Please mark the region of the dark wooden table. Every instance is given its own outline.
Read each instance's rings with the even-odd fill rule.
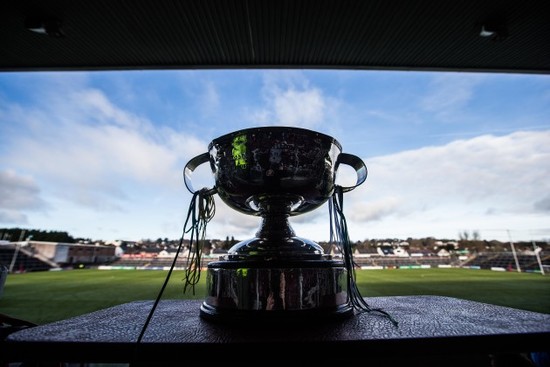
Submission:
[[[236,323],[229,324],[206,321],[199,316],[200,300],[164,300],[159,303],[140,342],[137,341],[152,307],[154,301],[136,301],[57,322],[29,328],[10,334],[1,344],[0,361],[9,362],[123,363],[130,365],[154,365],[171,364],[184,365],[198,359],[202,363],[263,364],[270,362],[286,365],[312,363],[351,363],[364,365],[481,366],[499,365],[533,352],[550,350],[550,315],[441,296],[397,296],[365,298],[368,303],[389,313],[399,322],[397,327],[386,317],[371,312],[359,313],[341,320],[322,320],[318,322]]]

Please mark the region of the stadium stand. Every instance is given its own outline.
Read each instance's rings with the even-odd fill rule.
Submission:
[[[44,271],[57,268],[56,264],[41,258],[38,254],[34,254],[27,249],[14,245],[2,245],[0,248],[0,264],[5,265],[12,272],[21,272]]]
[[[511,252],[498,252],[494,253],[480,253],[461,264],[462,267],[474,267],[482,269],[489,269],[500,268],[511,271],[517,271],[519,266],[519,271],[540,271],[540,266],[537,257],[533,254],[526,254],[522,253],[515,255]],[[550,252],[541,252],[539,255],[543,268],[550,268]]]

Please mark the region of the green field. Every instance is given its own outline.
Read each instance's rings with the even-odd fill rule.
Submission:
[[[35,272],[9,275],[0,302],[0,313],[39,324],[43,324],[75,316],[135,300],[153,300],[157,297],[168,273],[164,271],[114,270],[100,270],[83,269],[77,270],[50,272]],[[452,269],[396,269],[392,270],[357,270],[357,280],[361,293],[365,297],[408,295],[441,295],[550,314],[550,277],[535,273],[497,272],[486,270]],[[203,299],[205,292],[205,273],[203,273],[194,296],[190,292],[183,294],[183,271],[174,271],[161,299]]]

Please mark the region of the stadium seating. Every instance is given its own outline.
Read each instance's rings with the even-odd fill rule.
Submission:
[[[482,269],[487,269],[502,268],[511,271],[517,271],[519,266],[519,271],[539,271],[540,267],[536,256],[532,254],[525,254],[521,253],[515,255],[511,252],[498,252],[494,253],[480,253],[460,265],[463,267],[474,267]],[[538,255],[540,255],[542,265],[546,267],[550,266],[550,253],[542,252]]]
[[[52,265],[39,259],[24,249],[18,249],[14,246],[2,245],[0,248],[0,264],[4,265],[13,272],[21,272],[44,271],[54,268]]]

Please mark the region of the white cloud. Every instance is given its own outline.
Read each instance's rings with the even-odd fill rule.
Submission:
[[[370,221],[375,228],[378,224],[385,225],[383,221],[394,222],[398,219],[399,227],[411,223],[426,230],[438,231],[437,226],[455,226],[458,230],[467,226],[494,227],[499,220],[508,224],[511,216],[526,217],[548,208],[548,193],[550,189],[550,164],[550,147],[547,143],[550,139],[550,131],[539,132],[519,132],[500,137],[492,136],[482,136],[467,140],[455,141],[443,146],[426,148],[365,160],[370,175],[364,185],[345,195],[349,210],[349,218],[357,228]],[[532,228],[540,226],[542,217],[531,222]]]
[[[259,228],[262,221],[262,217],[237,212],[233,209],[229,208],[226,204],[221,202],[221,200],[216,200],[216,214],[210,225],[211,229],[208,231],[218,238],[223,239],[227,236],[233,236],[237,239],[242,240],[253,238]]]
[[[0,170],[0,223],[6,223],[25,224],[28,222],[27,211],[44,211],[48,206],[46,202],[42,197],[39,186],[31,176],[23,175],[19,174],[13,170]]]
[[[438,74],[433,80],[426,94],[421,101],[421,106],[424,110],[442,115],[449,115],[455,113],[457,109],[461,108],[470,101],[474,94],[475,88],[486,76],[476,74],[456,73],[449,73],[445,74]]]
[[[29,223],[28,222],[28,220],[27,215],[17,210],[4,210],[0,209],[0,223],[13,224],[20,225]]]
[[[142,187],[177,192],[183,187],[182,171],[187,159],[204,151],[207,144],[190,134],[178,132],[168,128],[153,127],[152,123],[146,119],[119,108],[101,91],[90,89],[69,90],[62,96],[51,94],[43,96],[45,103],[25,108],[15,105],[5,109],[3,119],[17,121],[22,131],[9,138],[10,147],[0,159],[4,167],[14,167],[25,172],[33,172],[33,176],[40,180],[43,192],[63,200],[101,211],[123,211],[127,201],[142,199],[137,191]],[[27,193],[26,197],[34,198]]]
[[[544,197],[534,203],[534,208],[542,212],[550,212],[550,196],[545,196],[547,197]]]
[[[400,206],[401,200],[391,196],[372,201],[367,205],[358,201],[354,201],[345,207],[350,211],[349,219],[355,222],[368,222],[381,220],[388,215],[390,215],[396,211]]]
[[[220,103],[220,98],[217,90],[215,85],[212,81],[208,81],[203,84],[203,90],[199,98],[201,106],[203,112],[206,116],[210,115],[219,107]]]
[[[37,184],[33,178],[29,176],[19,174],[13,170],[4,170],[0,172],[0,208],[5,209],[39,209],[44,207],[45,203],[40,194],[40,190]]]
[[[255,124],[263,124],[300,127],[312,129],[320,126],[335,109],[338,104],[338,100],[326,96],[322,90],[311,85],[308,79],[301,72],[272,72],[264,74],[264,84],[262,90],[262,96],[266,105],[250,112],[250,117]]]
[[[291,89],[274,94],[272,103],[276,116],[276,120],[280,124],[294,126],[313,127],[320,123],[323,119],[325,106],[321,91],[317,89],[304,90],[300,91]]]

